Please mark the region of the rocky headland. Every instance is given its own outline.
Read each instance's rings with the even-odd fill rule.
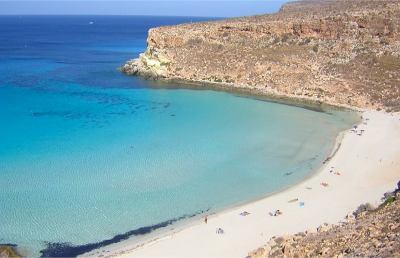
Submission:
[[[199,85],[212,84],[230,89],[243,88],[258,94],[308,100],[342,106],[382,109],[389,111],[400,111],[400,2],[395,0],[306,0],[286,4],[275,14],[179,25],[154,28],[149,30],[147,42],[147,50],[136,59],[130,61],[121,68],[124,73],[132,75],[139,75],[147,78],[198,83]]]

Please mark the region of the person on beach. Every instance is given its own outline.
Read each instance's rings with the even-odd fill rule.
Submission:
[[[277,210],[273,213],[271,212],[269,213],[271,217],[272,216],[278,216],[283,214],[279,209]]]
[[[224,234],[224,230],[222,228],[218,228],[216,231],[216,234]]]
[[[326,187],[328,186],[328,183],[324,182],[321,182],[321,186]]]
[[[204,219],[205,224],[207,224],[208,220],[208,216],[206,215]]]
[[[243,212],[239,214],[242,216],[246,216],[251,214],[250,213],[246,211]]]

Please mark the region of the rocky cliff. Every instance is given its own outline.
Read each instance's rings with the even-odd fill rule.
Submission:
[[[313,0],[289,3],[283,6],[279,12],[275,14],[154,28],[149,31],[146,51],[137,59],[130,61],[121,68],[124,73],[156,79],[188,81],[202,83],[216,83],[225,87],[250,89],[255,92],[272,95],[314,100],[339,105],[348,105],[362,108],[366,107],[383,108],[390,111],[400,110],[400,0]]]

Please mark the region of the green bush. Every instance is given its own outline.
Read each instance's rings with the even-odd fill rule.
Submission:
[[[384,205],[388,205],[394,202],[396,198],[393,196],[391,196],[387,198],[383,204]]]

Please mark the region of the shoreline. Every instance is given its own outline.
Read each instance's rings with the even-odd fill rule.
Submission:
[[[333,140],[329,153],[321,165],[314,168],[301,180],[293,184],[261,196],[249,200],[243,201],[224,207],[209,211],[198,212],[189,216],[183,220],[178,220],[165,227],[159,228],[152,232],[131,237],[122,241],[111,243],[78,255],[80,257],[91,257],[101,255],[105,257],[115,257],[115,255],[106,255],[103,253],[111,253],[123,249],[128,245],[130,249],[134,250],[144,246],[149,245],[162,239],[167,238],[172,234],[174,234],[198,224],[198,220],[202,221],[206,215],[209,218],[228,212],[264,199],[269,198],[293,188],[312,177],[321,172],[322,168],[326,165],[325,163],[334,156],[340,147],[344,132],[349,129],[339,132]],[[301,99],[289,98],[285,100],[275,97],[275,95],[268,96],[260,92],[246,91],[246,88],[225,88],[221,87],[215,88],[210,84],[207,84],[207,88],[196,82],[192,82],[189,86],[182,81],[178,85],[180,86],[174,88],[168,87],[168,82],[161,80],[157,80],[160,86],[159,89],[181,89],[208,90],[225,92],[239,97],[252,98],[255,100],[264,101],[285,105],[293,106],[310,110],[316,112],[321,112],[328,113],[332,110],[343,110],[346,112],[353,112],[359,116],[353,125],[357,125],[361,123],[361,112],[347,107],[338,106],[322,103],[303,102]]]
[[[314,168],[305,178],[300,181],[281,189],[253,199],[230,205],[230,206],[211,211],[210,213],[205,212],[203,213],[199,213],[182,221],[178,220],[178,221],[164,228],[161,228],[154,232],[139,236],[135,239],[127,239],[123,241],[104,246],[100,248],[90,251],[78,256],[81,257],[94,257],[100,255],[104,255],[104,257],[114,257],[125,256],[126,250],[119,251],[129,246],[128,254],[131,250],[133,252],[137,249],[151,245],[157,242],[170,237],[171,235],[176,234],[186,229],[197,225],[202,222],[205,216],[209,219],[222,214],[239,209],[247,205],[261,201],[268,198],[272,198],[276,195],[286,192],[318,174],[326,165],[326,161],[334,157],[341,145],[341,141],[344,134],[348,129],[340,132],[336,137],[329,154],[321,165],[321,166]],[[359,122],[353,125],[359,125],[362,121],[357,121]],[[107,254],[114,251],[118,253]],[[287,103],[283,103],[281,104],[291,105]]]
[[[373,166],[364,166],[368,172],[358,172],[353,175],[346,175],[354,179],[344,183],[349,184],[353,187],[345,189],[334,189],[328,181],[328,187],[323,187],[316,183],[331,180],[335,183],[345,177],[343,171],[339,176],[332,173],[326,173],[331,167],[346,166],[345,161],[352,162],[354,157],[348,157],[348,148],[364,149],[368,152],[369,148],[364,148],[366,144],[376,148],[376,144],[369,143],[379,137],[364,135],[360,136],[347,130],[338,135],[332,150],[325,163],[301,182],[280,191],[247,203],[236,205],[208,215],[208,224],[203,223],[203,216],[198,216],[180,225],[178,223],[165,230],[144,236],[140,239],[130,239],[83,254],[83,256],[103,255],[106,257],[135,256],[139,257],[148,256],[156,257],[167,256],[181,257],[186,256],[194,257],[207,256],[231,257],[246,256],[248,252],[266,243],[271,236],[290,234],[315,228],[324,223],[340,223],[348,213],[352,212],[361,204],[367,202],[377,205],[384,193],[395,188],[399,175],[395,172],[400,166],[400,149],[395,146],[389,156],[392,168],[387,170],[380,182],[374,183],[371,177],[376,177],[373,172],[377,164]],[[371,130],[384,131],[388,134],[380,134],[385,140],[383,145],[396,143],[396,136],[400,145],[400,113],[393,114],[375,111],[365,111],[358,128],[364,128],[366,135]],[[340,207],[340,210],[333,210],[329,217],[315,215],[311,221],[293,225],[300,218],[293,218],[293,213],[306,211],[315,198],[320,201],[321,197],[310,195],[314,190],[327,191],[328,195],[334,192],[333,198],[336,202],[328,202]],[[362,198],[359,188],[364,189],[363,183],[377,186],[368,190]],[[272,217],[267,214],[275,209],[279,209],[284,212],[282,216]],[[354,197],[337,201],[336,195],[343,195],[343,191]],[[216,235],[214,229],[219,227],[223,228],[227,232],[223,235]],[[279,221],[288,216],[289,210],[292,216],[281,226]],[[243,210],[251,213],[247,217],[238,216]],[[298,202],[305,202],[304,208],[297,207]],[[371,156],[381,152],[384,159],[384,150],[377,150]],[[288,201],[294,199],[297,195],[298,201],[289,204]],[[267,230],[262,228],[270,226],[275,230]],[[364,164],[353,164],[352,168],[361,166]],[[305,185],[316,185],[307,190]],[[387,127],[383,125],[388,125],[392,128],[390,134]],[[206,247],[199,239],[208,243]],[[241,241],[242,235],[249,235]],[[353,142],[362,140],[360,145]],[[241,221],[247,222],[244,228]],[[388,138],[395,140],[387,142]],[[249,228],[255,230],[249,233]],[[372,128],[369,123],[375,124]],[[341,141],[337,138],[343,137]]]
[[[179,219],[165,227],[157,228],[154,232],[133,236],[127,239],[105,245],[78,255],[80,257],[104,255],[104,257],[115,257],[115,254],[107,255],[124,248],[128,245],[130,249],[134,249],[149,245],[161,239],[168,238],[171,234],[175,234],[190,227],[197,225],[199,220],[202,221],[207,214],[208,218],[237,209],[243,206],[269,198],[293,188],[319,173],[324,166],[326,161],[333,157],[340,146],[340,142],[344,131],[341,131],[333,138],[329,153],[321,165],[311,169],[309,173],[301,180],[293,184],[261,196],[249,200],[243,201],[224,207],[209,211],[204,211],[189,215],[184,215],[185,219]],[[358,116],[353,126],[361,123],[361,108],[326,103],[315,100],[303,98],[298,98],[295,96],[286,96],[273,94],[269,94],[257,88],[251,89],[241,86],[230,87],[230,85],[217,82],[196,81],[178,80],[152,79],[146,78],[155,84],[149,86],[155,89],[181,89],[218,91],[234,95],[234,96],[244,98],[250,98],[256,100],[297,107],[316,112],[321,112],[330,114],[330,111],[338,110],[345,112],[351,112]],[[70,246],[73,248],[80,246]],[[116,254],[117,257],[121,254]]]
[[[141,77],[150,82],[154,88],[167,89],[183,89],[204,90],[208,90],[225,92],[237,95],[241,97],[245,97],[265,101],[281,104],[294,106],[307,109],[324,111],[327,109],[343,109],[358,112],[363,112],[369,110],[368,108],[358,107],[348,104],[344,104],[333,101],[329,99],[323,99],[311,96],[298,95],[294,94],[286,93],[266,88],[262,88],[255,86],[235,84],[236,83],[214,82],[206,80],[197,80],[174,77],[145,77],[138,75]],[[124,72],[122,72],[128,76],[132,76]]]

